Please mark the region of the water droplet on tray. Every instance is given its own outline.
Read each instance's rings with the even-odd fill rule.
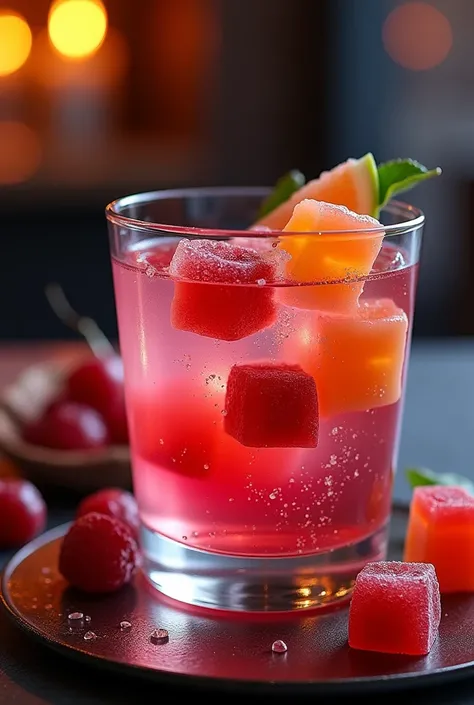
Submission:
[[[87,631],[84,635],[84,640],[89,641],[87,640],[92,640],[97,638],[97,636],[94,632],[90,631]]]
[[[285,653],[287,650],[287,646],[285,642],[279,639],[275,641],[274,641],[272,645],[272,651],[275,653]]]
[[[91,622],[91,617],[88,615],[85,616],[85,621],[87,622]]]
[[[168,630],[161,628],[160,629],[156,629],[151,633],[150,637],[150,641],[155,644],[167,642],[169,638]]]
[[[126,621],[121,621],[119,626],[122,631],[130,629],[132,625],[131,624],[130,622]]]
[[[84,614],[81,612],[73,612],[68,615],[68,619],[71,621],[79,621],[84,619]]]

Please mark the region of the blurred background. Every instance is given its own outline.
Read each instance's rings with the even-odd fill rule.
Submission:
[[[427,221],[415,332],[420,338],[474,335],[470,302],[474,295],[474,3],[470,0],[432,0],[428,2],[402,2],[395,0],[100,0],[0,0],[0,197],[2,252],[0,263],[1,336],[4,340],[74,338],[52,313],[42,292],[51,279],[61,283],[75,308],[95,318],[109,337],[117,336],[104,210],[107,201],[137,191],[191,185],[270,185],[289,168],[299,168],[310,178],[340,161],[372,151],[378,161],[411,156],[429,167],[442,166],[444,176],[412,191],[408,198],[427,213]]]

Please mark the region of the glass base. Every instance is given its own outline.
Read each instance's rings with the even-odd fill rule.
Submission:
[[[355,544],[319,554],[279,558],[269,557],[249,558],[212,553],[188,547],[142,526],[143,571],[151,583],[162,593],[176,600],[195,606],[225,610],[256,612],[290,611],[330,606],[350,598],[356,576],[367,562],[385,559],[388,541],[388,527],[384,526],[372,535]]]

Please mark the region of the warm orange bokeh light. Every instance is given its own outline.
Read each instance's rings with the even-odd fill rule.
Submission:
[[[6,76],[12,74],[22,67],[27,60],[31,50],[32,44],[32,36],[31,31],[25,19],[20,15],[13,11],[7,10],[0,10],[0,76]]]
[[[100,0],[56,0],[51,7],[48,20],[48,30],[51,43],[60,54],[70,59],[82,59],[92,55],[101,47],[106,35],[108,22],[106,9]]]
[[[25,124],[13,121],[0,121],[0,184],[5,185],[17,184],[28,180],[35,172],[39,166],[41,159],[41,147],[39,139],[35,132]]]
[[[418,71],[431,69],[443,62],[449,53],[453,42],[452,29],[449,21],[442,12],[425,2],[407,2],[393,10],[386,19],[383,29],[383,40],[385,48],[392,60],[407,69]]]

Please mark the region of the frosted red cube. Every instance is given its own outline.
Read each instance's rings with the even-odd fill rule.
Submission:
[[[419,656],[428,654],[437,636],[441,615],[440,590],[434,566],[428,563],[412,563],[392,561],[382,561],[368,564],[357,576],[350,607],[349,620],[349,645],[355,649],[395,654]]]
[[[298,366],[265,362],[252,364],[234,365],[230,371],[227,384],[225,407],[225,431],[243,445],[249,447],[269,448],[286,447],[315,448],[318,443],[319,419],[317,390],[314,378],[305,372]]]
[[[276,319],[277,310],[273,289],[266,284],[280,280],[283,274],[285,257],[275,250],[263,252],[224,241],[202,240],[183,240],[179,242],[170,265],[170,275],[176,279],[171,311],[171,321],[174,328],[226,341],[238,340],[253,334],[273,324]]]

